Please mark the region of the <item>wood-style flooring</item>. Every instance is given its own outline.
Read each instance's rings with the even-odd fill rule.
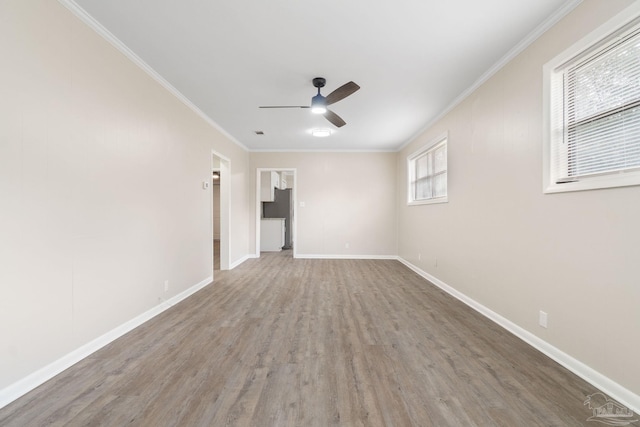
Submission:
[[[97,352],[0,411],[0,426],[11,426],[357,426],[578,426],[599,424],[586,421],[593,412],[582,404],[589,395],[599,391],[518,339],[432,285],[395,260],[295,260],[285,253],[264,253],[260,259],[250,259],[234,270],[218,272],[214,283]]]

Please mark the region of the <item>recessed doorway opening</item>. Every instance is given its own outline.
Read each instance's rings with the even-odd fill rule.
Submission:
[[[230,171],[231,169],[230,160],[216,152],[212,151],[211,194],[211,231],[212,253],[212,273],[215,281],[215,271],[224,270],[229,270],[230,250]]]
[[[257,168],[256,173],[256,257],[265,252],[279,252],[285,255],[289,254],[296,258],[297,250],[296,244],[297,238],[296,215],[296,191],[297,187],[296,176],[296,168]]]

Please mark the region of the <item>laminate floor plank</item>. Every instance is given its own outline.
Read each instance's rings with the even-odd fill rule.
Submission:
[[[498,326],[412,272],[396,260],[315,260],[293,259],[289,252],[263,254],[260,258],[247,261],[232,271],[216,271],[213,283],[86,358],[34,390],[0,410],[0,425],[10,427],[39,426],[306,426],[421,426],[586,426],[592,413],[582,402],[598,390]]]

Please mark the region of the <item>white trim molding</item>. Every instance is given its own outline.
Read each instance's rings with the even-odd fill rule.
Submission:
[[[57,360],[10,385],[0,391],[0,409],[29,392],[93,353],[180,302],[213,282],[212,277],[208,277],[197,284],[152,308],[71,352]]]
[[[346,254],[298,254],[293,258],[304,259],[337,259],[372,260],[398,260],[398,257],[395,255],[368,255]]]
[[[261,251],[261,229],[262,211],[261,190],[261,180],[262,172],[285,172],[293,174],[293,182],[291,203],[293,208],[293,215],[291,219],[293,252],[293,257],[297,258],[298,229],[297,225],[298,211],[297,202],[298,198],[297,194],[298,182],[297,168],[288,168],[286,167],[278,168],[256,167],[255,208],[255,258],[259,258]]]
[[[151,77],[209,124],[220,132],[231,141],[246,151],[250,151],[247,147],[231,135],[219,125],[210,117],[194,104],[184,95],[172,85],[113,34],[102,25],[73,0],[57,0],[64,6],[89,27],[108,42]]]
[[[248,254],[243,257],[235,261],[229,265],[229,270],[231,270],[237,267],[249,259],[253,259],[258,258],[255,254]]]
[[[640,414],[640,396],[578,360],[569,355],[547,342],[459,291],[404,259],[398,256],[400,262],[433,284],[476,311],[513,334],[567,369],[635,412]]]
[[[416,176],[417,170],[417,160],[421,157],[427,156],[442,147],[445,147],[445,159],[446,167],[444,173],[448,174],[448,147],[449,133],[448,130],[433,138],[406,157],[407,206],[415,206],[429,204],[448,203],[448,179],[445,181],[446,185],[446,196],[432,197],[420,199],[415,199],[414,188],[414,181],[416,189],[418,180]],[[430,173],[421,178],[432,177],[435,175],[432,170]]]
[[[567,0],[564,5],[551,16],[543,22],[511,49],[491,67],[437,115],[426,123],[422,128],[398,148],[397,151],[401,151],[451,111],[474,92],[507,64],[522,52],[542,35],[582,3],[583,0]]]
[[[586,97],[571,93],[567,88],[573,86],[570,69],[595,58],[604,58],[605,52],[613,50],[616,44],[625,43],[633,44],[640,24],[640,2],[635,2],[557,55],[543,66],[543,134],[542,143],[543,161],[542,165],[543,193],[548,194],[640,185],[640,169],[623,162],[618,162],[614,159],[619,155],[630,160],[634,156],[624,157],[624,150],[621,146],[613,152],[609,152],[612,148],[607,142],[620,140],[624,146],[625,134],[631,135],[638,130],[638,118],[632,114],[625,117],[624,122],[608,121],[606,127],[602,122],[592,121],[588,132],[576,140],[582,142],[569,149],[569,124],[565,111],[570,104],[575,105],[582,103]],[[587,146],[590,167],[597,163],[596,168],[572,175],[569,169],[569,151],[581,150]],[[631,82],[638,74],[636,67],[619,62],[618,67],[626,68],[623,74],[628,74]],[[616,116],[610,112],[597,110],[611,118]],[[627,91],[629,87],[620,86],[620,93]],[[583,138],[588,138],[589,143],[585,145]],[[626,109],[627,113],[633,109]],[[597,149],[593,147],[606,147]]]

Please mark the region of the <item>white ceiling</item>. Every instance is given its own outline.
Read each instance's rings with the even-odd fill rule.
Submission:
[[[577,3],[573,0],[400,0],[394,2],[375,0],[327,0],[320,2],[305,0],[77,0],[65,2],[82,9],[100,24],[237,141],[252,150],[396,150],[407,142],[531,38]],[[307,109],[260,110],[259,105],[308,105],[316,91],[310,80],[319,76],[327,79],[324,95],[351,80],[362,86],[359,91],[330,107],[348,123],[338,130],[321,116],[314,115]],[[335,132],[329,138],[313,138],[308,131],[318,127],[332,128]]]

